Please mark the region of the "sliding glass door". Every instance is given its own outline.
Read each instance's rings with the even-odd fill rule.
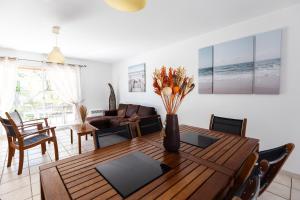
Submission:
[[[29,67],[23,66],[18,68],[18,77],[16,91],[16,96],[14,106],[20,113],[25,121],[26,120],[47,117],[49,118],[50,123],[56,126],[60,126],[73,123],[75,115],[74,112],[73,105],[66,103],[59,97],[57,93],[53,88],[51,82],[47,76],[45,68]]]

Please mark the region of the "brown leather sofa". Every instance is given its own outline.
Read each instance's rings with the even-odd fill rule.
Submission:
[[[118,126],[122,123],[131,122],[135,122],[143,118],[151,118],[157,116],[157,113],[154,107],[149,107],[140,105],[130,104],[125,104],[121,103],[118,108],[117,110],[107,111],[104,112],[104,116],[92,117],[87,118],[87,120],[90,124],[99,129],[109,128]]]

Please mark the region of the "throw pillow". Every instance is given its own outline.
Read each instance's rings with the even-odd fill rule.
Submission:
[[[119,117],[123,117],[124,118],[126,113],[125,109],[118,110],[118,114],[117,112],[118,116]]]
[[[139,117],[135,112],[129,119],[130,122],[134,122],[138,120],[139,118]]]

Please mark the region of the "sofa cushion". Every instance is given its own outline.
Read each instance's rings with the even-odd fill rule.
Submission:
[[[139,108],[139,105],[137,105],[129,104],[127,107],[125,118],[126,116],[126,118],[130,118],[135,112],[136,114]]]
[[[126,110],[124,109],[119,109],[117,113],[118,113],[117,116],[119,117],[123,117],[124,119],[126,112]]]
[[[119,110],[127,110],[127,106],[129,105],[120,103],[118,109]]]
[[[154,115],[156,114],[155,109],[154,107],[140,106],[138,112],[137,111],[138,116],[143,117],[147,116]]]

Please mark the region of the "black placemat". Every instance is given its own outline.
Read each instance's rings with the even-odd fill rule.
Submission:
[[[206,135],[199,133],[184,133],[180,135],[181,141],[201,148],[206,148],[211,145],[217,141],[218,141],[218,138],[211,136]]]
[[[119,192],[122,197],[126,198],[131,194],[160,176],[167,172],[172,168],[140,152],[134,152],[122,157],[115,160],[112,160],[106,163],[97,165],[96,168],[97,170],[111,185],[114,188]]]

